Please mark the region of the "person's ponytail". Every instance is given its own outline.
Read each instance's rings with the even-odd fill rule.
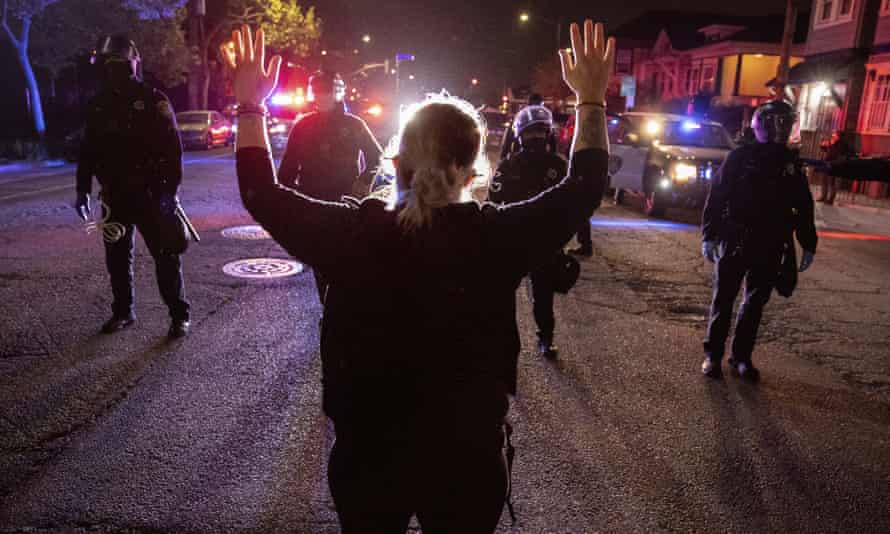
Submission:
[[[472,106],[464,101],[445,95],[435,95],[412,110],[400,133],[398,156],[398,184],[404,194],[398,220],[405,229],[413,231],[431,224],[438,209],[461,200],[465,179],[473,174],[477,158],[481,152],[484,128]]]
[[[447,170],[430,165],[424,165],[412,172],[411,189],[405,199],[405,205],[399,216],[399,220],[407,229],[414,230],[429,225],[432,221],[434,211],[456,201],[455,194],[457,178]]]

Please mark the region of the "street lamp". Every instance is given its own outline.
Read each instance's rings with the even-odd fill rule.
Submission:
[[[560,46],[561,38],[562,18],[560,17],[555,20],[549,19],[545,17],[538,17],[538,19],[543,21],[556,27],[556,45],[558,49]],[[519,16],[519,21],[522,25],[530,22],[531,18],[530,14],[527,12],[522,12]]]
[[[473,78],[471,81],[471,84],[475,86],[479,84],[479,80],[477,78]]]
[[[409,75],[409,80],[414,80],[415,78],[416,77],[412,74]]]
[[[322,50],[321,53],[322,56],[326,56],[328,52],[326,51],[328,50]]]
[[[370,43],[371,39],[371,37],[369,34],[365,34],[364,36],[363,34],[362,41],[365,43]]]

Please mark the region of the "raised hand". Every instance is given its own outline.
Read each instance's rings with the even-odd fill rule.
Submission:
[[[572,51],[560,50],[563,77],[566,83],[575,94],[578,102],[604,104],[607,85],[613,69],[615,46],[614,38],[605,39],[603,25],[599,23],[595,24],[589,19],[584,21],[584,33],[583,40],[578,24],[573,23],[570,28]]]
[[[265,65],[265,47],[264,34],[262,28],[257,29],[255,42],[252,37],[249,25],[243,25],[240,30],[233,32],[234,49],[222,45],[220,50],[227,63],[234,71],[234,92],[238,104],[244,106],[252,106],[261,105],[269,97],[276,87],[282,58],[277,55],[272,57],[267,69]]]

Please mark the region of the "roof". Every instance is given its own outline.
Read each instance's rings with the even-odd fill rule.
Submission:
[[[733,16],[710,13],[657,10],[646,12],[618,27],[613,33],[619,40],[644,42],[653,46],[662,30],[666,32],[675,50],[687,50],[715,42],[728,41],[763,42],[781,42],[784,26],[784,15],[748,16]],[[699,30],[711,26],[740,26],[746,29],[718,41],[707,41],[705,35]],[[805,43],[809,23],[808,12],[798,14],[794,43]]]
[[[788,75],[788,84],[798,85],[813,82],[827,82],[847,80],[853,73],[853,69],[858,65],[862,65],[866,58],[863,53],[848,48],[848,50],[839,51],[807,57],[806,61],[798,64],[791,68]],[[767,86],[775,81],[771,80]]]

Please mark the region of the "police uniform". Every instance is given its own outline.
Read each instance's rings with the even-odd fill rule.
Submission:
[[[567,162],[553,152],[521,150],[499,164],[492,182],[489,198],[493,203],[506,204],[524,201],[559,183],[567,173]],[[549,345],[552,341],[555,324],[553,308],[554,293],[552,275],[547,268],[543,268],[530,272],[533,298],[533,311],[538,330],[538,338]],[[554,256],[559,251],[554,250]]]
[[[133,279],[134,229],[138,229],[155,261],[160,292],[174,322],[189,322],[189,305],[185,298],[180,256],[163,250],[156,216],[161,209],[172,210],[175,206],[175,197],[182,178],[181,145],[171,104],[163,93],[134,78],[117,86],[106,88],[90,101],[88,108],[85,133],[77,170],[77,193],[91,194],[92,177],[96,176],[101,186],[100,197],[104,203],[106,224],[119,223],[124,231],[118,240],[105,243],[107,268],[111,278],[113,299],[112,311],[115,318],[133,317],[134,293]]]
[[[704,344],[706,358],[713,362],[721,362],[730,325],[734,302],[744,280],[744,298],[739,310],[732,347],[731,364],[746,363],[749,367],[763,310],[776,284],[784,253],[792,247],[794,234],[804,250],[814,253],[817,245],[812,196],[797,154],[781,143],[753,143],[737,148],[728,155],[712,186],[703,211],[702,237],[704,242],[717,243],[721,253],[714,271],[714,289],[706,338]]]
[[[300,118],[292,128],[278,172],[278,180],[282,183],[316,199],[337,202],[346,194],[362,199],[370,192],[374,175],[378,167],[382,150],[366,124],[361,118],[343,111],[340,103],[333,111],[309,113]],[[319,298],[323,304],[327,284],[322,274],[314,270]]]

